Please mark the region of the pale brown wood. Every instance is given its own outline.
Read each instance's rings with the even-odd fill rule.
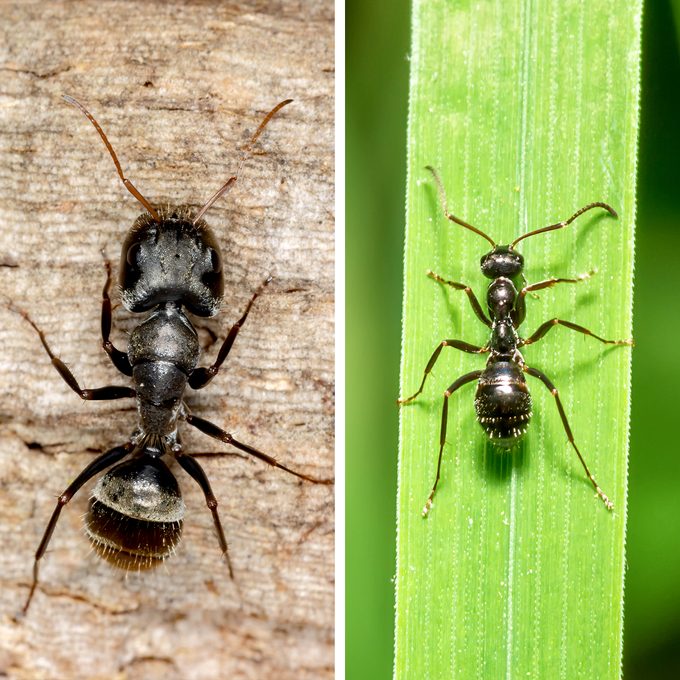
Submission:
[[[226,285],[223,309],[216,319],[198,322],[207,362],[257,286],[270,272],[274,278],[254,307],[221,373],[208,387],[187,397],[192,410],[294,468],[319,477],[334,477],[334,346],[333,4],[329,2],[89,2],[0,2],[0,297],[28,310],[84,387],[126,383],[100,347],[99,318],[104,271],[101,248],[117,270],[120,244],[141,208],[124,188],[97,134],[85,118],[59,97],[68,93],[86,104],[106,131],[126,174],[152,204],[185,203],[199,208],[235,169],[240,151],[267,111],[281,99],[294,98],[267,127],[233,190],[205,215],[224,246]],[[41,571],[42,582],[26,619],[12,621],[27,595],[34,553],[57,496],[97,452],[125,442],[137,418],[133,402],[81,402],[54,371],[34,332],[21,318],[0,305],[0,675],[15,678],[276,678],[315,679],[333,677],[334,487],[311,485],[258,462],[231,455],[201,458],[219,501],[238,585],[229,581],[201,491],[175,464],[188,508],[183,541],[178,553],[157,571],[125,574],[92,556],[81,522],[91,486],[81,491],[64,511]],[[119,306],[114,292],[114,342],[123,349],[136,318]],[[229,450],[185,425],[181,432],[188,453]]]

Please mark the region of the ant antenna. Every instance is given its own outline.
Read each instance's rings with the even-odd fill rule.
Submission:
[[[618,218],[618,214],[612,207],[605,203],[601,202],[593,202],[583,207],[577,211],[567,220],[542,228],[529,232],[515,239],[510,245],[510,249],[514,249],[515,245],[522,240],[531,236],[546,232],[563,228],[567,226],[582,214],[591,209],[597,207],[607,210],[612,217]]]
[[[292,99],[287,99],[276,105],[265,117],[249,141],[243,149],[236,173],[229,178],[210,198],[207,202],[199,211],[193,220],[195,226],[198,222],[212,205],[225,194],[226,194],[236,181],[246,159],[250,153],[253,145],[267,125],[277,112],[285,106],[293,101]]]
[[[63,95],[63,99],[80,110],[91,122],[99,134],[110,154],[113,160],[120,178],[127,189],[143,206],[149,213],[156,222],[161,222],[160,218],[157,212],[143,195],[137,189],[129,179],[125,178],[122,169],[115,152],[107,137],[101,127],[89,111],[79,102],[74,98],[68,95]]]
[[[442,208],[447,218],[451,221],[456,223],[465,228],[470,230],[486,239],[495,248],[496,244],[490,237],[480,230],[453,215],[448,211],[446,194],[441,180],[436,171],[433,167],[428,165],[426,169],[430,171],[435,179],[439,192]]]

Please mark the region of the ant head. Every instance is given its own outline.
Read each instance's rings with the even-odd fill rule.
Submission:
[[[158,210],[159,220],[155,220],[147,213],[142,214],[136,221],[123,243],[121,256],[120,273],[121,299],[130,312],[145,312],[164,302],[176,302],[186,307],[193,314],[207,318],[217,313],[223,292],[222,256],[216,238],[206,223],[200,219],[195,225],[189,208],[162,208]]]
[[[448,211],[446,195],[443,184],[436,170],[431,166],[426,166],[433,176],[437,186],[443,211],[447,219],[481,236],[491,244],[493,249],[481,258],[480,264],[483,274],[490,279],[501,277],[512,279],[522,274],[524,262],[522,255],[515,250],[515,246],[522,240],[535,235],[564,228],[585,212],[597,207],[605,209],[613,218],[619,217],[616,212],[608,203],[596,202],[588,204],[577,211],[567,220],[525,233],[508,245],[498,245],[486,234],[477,228],[455,216]]]
[[[82,112],[93,125],[110,154],[120,178],[126,188],[148,211],[137,219],[123,244],[120,273],[123,305],[132,312],[144,312],[164,302],[177,302],[198,316],[211,316],[217,313],[223,291],[222,259],[217,241],[202,218],[208,209],[230,190],[254,144],[266,126],[277,112],[293,100],[288,99],[277,104],[264,118],[242,151],[237,172],[228,179],[196,214],[185,208],[155,208],[125,176],[116,154],[104,131],[89,111],[73,97],[65,95],[64,99]]]
[[[504,277],[512,279],[522,274],[524,263],[523,255],[517,252],[510,246],[495,245],[493,249],[481,258],[480,265],[482,272],[487,278],[494,279],[500,277]]]

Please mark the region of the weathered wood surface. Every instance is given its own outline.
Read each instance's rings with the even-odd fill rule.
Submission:
[[[333,476],[334,429],[333,6],[331,2],[138,2],[0,2],[0,297],[28,310],[84,387],[126,383],[100,348],[100,298],[104,275],[101,248],[116,267],[121,240],[141,209],[121,184],[98,136],[82,115],[59,98],[66,92],[86,103],[107,132],[128,175],[151,203],[203,203],[235,169],[239,150],[265,114],[279,99],[295,98],[268,127],[232,192],[206,216],[221,240],[225,257],[226,295],[219,317],[198,323],[207,358],[215,357],[216,341],[238,317],[253,290],[270,271],[275,278],[255,306],[222,372],[206,389],[189,395],[190,408],[291,466],[321,477]],[[125,441],[136,421],[131,402],[83,402],[60,380],[28,324],[0,305],[0,676],[15,678],[257,678],[328,678],[333,673],[333,487],[309,485],[259,462],[230,455],[201,459],[218,497],[238,585],[229,580],[200,489],[175,465],[188,508],[183,542],[177,554],[155,572],[122,574],[94,557],[81,528],[89,491],[85,488],[64,511],[41,572],[42,582],[26,619],[13,621],[28,592],[32,558],[58,493],[100,451]],[[184,425],[182,432],[186,452],[217,452],[227,448]],[[122,347],[135,319],[118,305],[114,312],[114,341]]]

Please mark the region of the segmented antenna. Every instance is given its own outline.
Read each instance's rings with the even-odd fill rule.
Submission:
[[[247,157],[250,153],[253,145],[269,122],[279,110],[293,101],[292,99],[287,99],[276,105],[265,117],[249,141],[243,149],[236,173],[229,178],[209,199],[203,207],[199,211],[193,220],[195,226],[198,222],[212,205],[225,194],[226,194],[236,181],[244,163]]]
[[[68,95],[63,95],[63,99],[80,110],[89,120],[96,129],[109,152],[115,165],[120,178],[127,189],[143,206],[149,213],[156,222],[161,222],[160,218],[157,212],[145,197],[139,191],[130,180],[125,177],[116,154],[106,135],[92,114],[78,101],[74,98]]]
[[[438,188],[441,204],[446,217],[451,221],[456,223],[465,228],[470,230],[484,238],[495,248],[496,244],[490,237],[480,230],[466,222],[455,216],[448,211],[446,195],[443,184],[437,172],[433,167],[428,165],[426,169],[430,171],[434,178]]]
[[[603,208],[609,212],[612,217],[618,218],[617,212],[610,206],[603,202],[593,202],[583,207],[577,211],[567,220],[542,228],[529,232],[519,237],[512,242],[509,247],[513,250],[517,243],[526,238],[542,233],[563,228],[567,226],[582,214],[591,209],[597,207]]]

